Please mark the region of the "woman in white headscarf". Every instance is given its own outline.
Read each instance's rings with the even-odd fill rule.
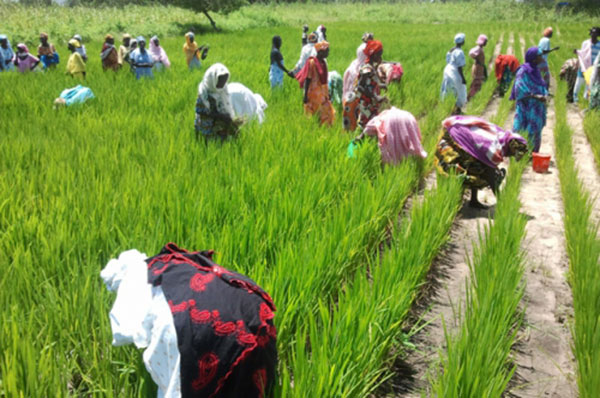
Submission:
[[[443,80],[441,88],[441,95],[442,101],[451,92],[456,98],[455,108],[453,114],[461,114],[461,108],[467,103],[467,97],[466,78],[465,80],[463,69],[466,64],[465,55],[462,48],[465,42],[465,33],[459,33],[454,37],[455,46],[446,55],[446,62],[447,64],[444,70]]]
[[[229,136],[237,134],[239,126],[241,125],[241,120],[236,117],[230,98],[228,87],[228,83],[230,75],[229,71],[223,64],[217,63],[208,68],[199,87],[196,105],[196,116],[195,121],[196,139],[200,134],[207,139],[214,138],[218,138],[225,139]]]
[[[357,121],[357,104],[355,100],[355,89],[358,82],[359,73],[362,66],[366,64],[368,58],[364,51],[367,42],[373,39],[373,33],[366,32],[362,38],[362,44],[356,49],[356,57],[345,71],[343,78],[343,90],[342,94],[343,116],[343,128],[349,131],[353,131],[356,127]]]

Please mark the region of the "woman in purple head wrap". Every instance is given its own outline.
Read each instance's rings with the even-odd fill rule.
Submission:
[[[506,157],[514,156],[518,161],[527,151],[527,141],[519,135],[502,129],[498,126],[483,119],[473,116],[452,116],[442,121],[443,129],[436,150],[435,164],[439,172],[445,175],[451,170],[464,177],[464,185],[471,189],[471,206],[477,208],[486,208],[477,199],[478,189],[490,187],[496,194],[505,175],[505,170],[498,167]]]
[[[525,63],[518,69],[510,98],[510,100],[516,100],[516,113],[513,127],[513,131],[517,132],[522,131],[527,131],[529,144],[533,152],[539,152],[541,144],[541,132],[546,123],[547,106],[546,105],[548,93],[547,87],[537,66],[543,59],[538,47],[532,47],[527,50],[525,57]]]

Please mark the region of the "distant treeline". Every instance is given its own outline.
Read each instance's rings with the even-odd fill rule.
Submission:
[[[192,9],[201,12],[212,12],[227,13],[235,10],[245,5],[254,4],[274,4],[297,3],[375,3],[380,2],[377,0],[173,0],[168,2],[169,5]],[[429,3],[437,2],[441,3],[460,2],[486,2],[499,4],[506,3],[519,3],[549,7],[556,7],[557,10],[566,12],[586,10],[598,15],[600,0],[388,0],[382,2],[389,3],[412,3],[425,2]],[[26,5],[49,5],[55,3],[59,3],[70,6],[122,6],[127,4],[146,5],[153,5],[158,4],[165,5],[165,2],[154,0],[18,0],[19,3]]]

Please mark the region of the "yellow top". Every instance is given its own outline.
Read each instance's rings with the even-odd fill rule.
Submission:
[[[73,52],[70,56],[67,63],[67,73],[74,75],[78,73],[83,73],[86,71],[85,64],[81,56],[78,52]]]
[[[198,51],[198,46],[196,42],[195,41],[191,41],[191,36],[188,32],[185,36],[186,42],[183,46],[183,50],[186,56],[186,60],[189,67],[190,63],[196,55],[197,49]]]

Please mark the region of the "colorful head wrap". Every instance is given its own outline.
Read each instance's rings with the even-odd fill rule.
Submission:
[[[114,38],[111,34],[107,34],[105,37],[105,41],[112,39],[114,39]]]
[[[366,43],[365,49],[363,51],[367,58],[366,62],[369,63],[371,58],[374,54],[378,52],[383,51],[383,47],[381,41],[375,40],[371,40]]]
[[[81,35],[77,34],[72,37],[80,42],[82,42],[82,38]]]
[[[28,53],[29,51],[27,46],[23,43],[18,43],[16,47],[18,52],[21,53]]]
[[[543,32],[543,36],[548,37],[553,33],[553,31],[552,27],[547,27]]]
[[[454,40],[455,44],[462,44],[466,41],[465,40],[466,37],[464,33],[459,33],[455,35]]]
[[[488,37],[484,34],[480,34],[476,42],[476,44],[481,46],[485,44],[488,40]]]
[[[317,35],[314,32],[308,35],[308,42],[311,43],[317,43],[318,39]]]
[[[371,32],[365,32],[362,37],[362,41],[365,43],[367,43],[369,41],[374,39],[374,34]]]
[[[315,44],[315,50],[318,52],[329,49],[329,43],[326,41],[322,41]]]
[[[140,35],[140,36],[137,37],[136,40],[138,44],[142,42],[145,43],[146,43],[146,41],[144,37]]]
[[[40,38],[43,38],[47,40],[49,37],[47,33],[43,32],[41,33],[40,34]]]
[[[592,27],[590,30],[590,35],[596,34],[594,35],[600,35],[600,27]]]
[[[127,39],[131,39],[131,35],[127,33],[123,34],[122,38],[123,40]]]
[[[68,41],[68,44],[76,48],[80,48],[81,46],[78,40],[74,39],[72,39]]]

